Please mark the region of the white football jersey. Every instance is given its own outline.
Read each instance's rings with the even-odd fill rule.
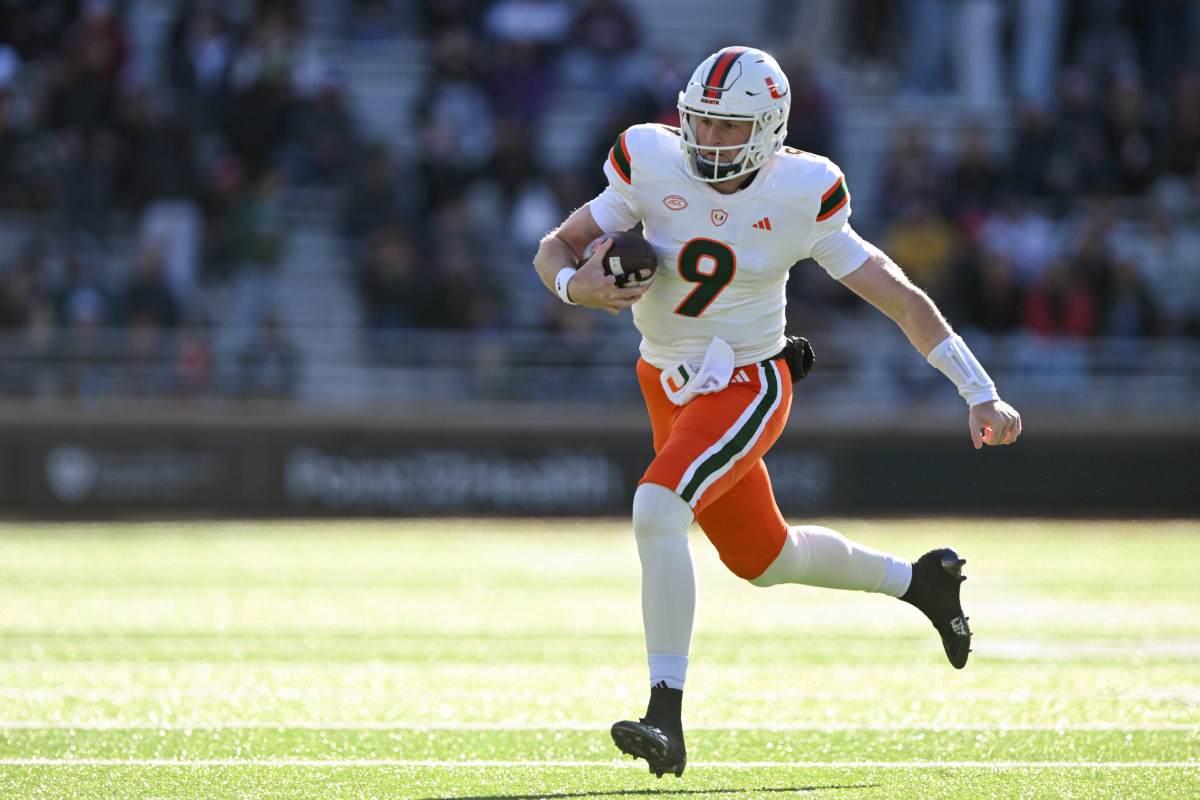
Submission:
[[[634,323],[642,335],[641,354],[653,366],[665,370],[685,360],[702,358],[714,336],[731,344],[738,367],[778,354],[785,341],[785,288],[790,268],[800,259],[812,257],[836,279],[849,274],[866,260],[869,246],[849,227],[849,196],[841,170],[826,158],[784,147],[760,169],[748,186],[728,196],[689,176],[676,129],[656,123],[633,126],[620,135],[604,167],[609,186],[588,205],[597,224],[607,232],[632,229],[639,221],[660,262],[651,287],[632,308]]]

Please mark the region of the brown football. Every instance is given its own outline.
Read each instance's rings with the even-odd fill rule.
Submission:
[[[617,286],[638,285],[651,279],[658,266],[657,258],[649,242],[637,232],[631,230],[603,234],[588,245],[580,261],[581,264],[589,259],[597,247],[604,241],[611,238],[613,242],[602,262],[605,273],[615,276]]]

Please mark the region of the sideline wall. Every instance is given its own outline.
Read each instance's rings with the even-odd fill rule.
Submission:
[[[299,419],[266,425],[206,423],[101,424],[50,422],[0,426],[0,506],[3,516],[25,518],[209,517],[396,516],[479,514],[526,515],[626,515],[636,483],[650,455],[647,431],[574,431],[575,425],[531,429],[518,426],[392,426],[341,421],[319,424]],[[782,510],[789,515],[913,514],[1198,516],[1200,512],[1200,435],[1071,433],[1028,435],[1016,447],[973,450],[962,432],[882,434],[806,433],[791,426],[767,460]]]

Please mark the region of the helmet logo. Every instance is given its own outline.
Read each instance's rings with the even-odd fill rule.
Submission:
[[[786,92],[781,93],[771,77],[768,77],[764,80],[767,86],[771,97],[775,99],[782,99]]]
[[[740,65],[735,76],[734,71],[735,65],[740,56],[747,52],[748,48],[739,46],[726,48],[717,53],[709,73],[702,82],[704,90],[703,97],[711,99],[719,99],[723,93],[730,87],[741,73]]]
[[[728,214],[724,210],[716,209],[711,212],[711,220],[715,226],[720,226],[727,220]]]
[[[671,195],[666,197],[662,201],[667,208],[673,210],[681,210],[687,207],[688,203],[684,198],[678,195]]]

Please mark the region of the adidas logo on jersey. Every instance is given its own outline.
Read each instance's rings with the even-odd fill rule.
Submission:
[[[772,227],[770,221],[768,217],[764,217],[764,218],[755,223],[752,227],[759,229],[771,231]]]
[[[752,382],[750,377],[747,374],[744,369],[739,369],[730,380],[730,383],[747,383]]]

